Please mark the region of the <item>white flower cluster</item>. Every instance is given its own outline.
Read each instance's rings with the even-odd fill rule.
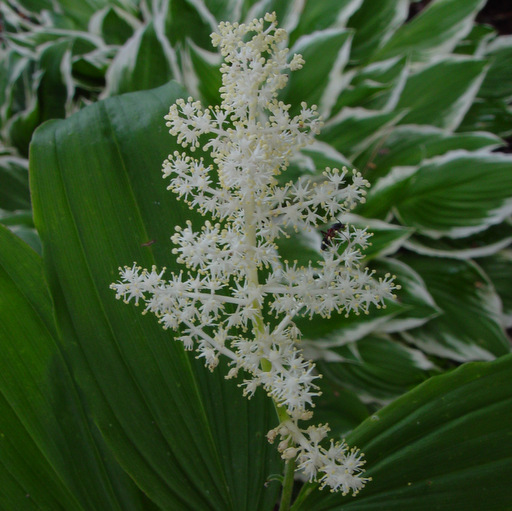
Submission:
[[[243,382],[244,394],[251,396],[261,385],[287,418],[271,436],[281,435],[280,451],[286,459],[296,455],[299,465],[310,479],[317,479],[334,490],[357,492],[365,484],[359,451],[348,451],[345,444],[335,443],[327,450],[318,444],[327,434],[327,427],[299,428],[298,421],[311,418],[312,399],[318,394],[313,363],[305,359],[297,344],[300,332],[293,321],[296,316],[329,316],[333,313],[367,312],[370,305],[383,306],[395,288],[392,277],[376,280],[369,271],[360,266],[361,252],[368,243],[368,232],[339,224],[323,239],[321,264],[304,267],[280,259],[275,240],[297,229],[316,229],[348,211],[364,198],[367,183],[357,171],[349,175],[348,170],[326,169],[321,182],[299,179],[296,183],[279,184],[277,177],[289,165],[289,158],[310,141],[320,128],[321,123],[315,108],[302,103],[300,113],[290,117],[289,106],[277,100],[277,95],[287,82],[287,70],[299,69],[304,62],[297,54],[288,62],[288,50],[278,48],[287,37],[284,30],[278,29],[274,14],[245,25],[221,23],[218,34],[212,34],[213,45],[219,46],[225,61],[221,69],[223,78],[221,107],[203,108],[198,102],[179,100],[171,107],[166,119],[170,132],[184,148],[199,149],[210,154],[214,164],[206,165],[203,159],[176,152],[163,163],[164,178],[170,177],[169,189],[190,206],[209,218],[198,232],[189,221],[172,236],[176,258],[185,268],[167,279],[154,267],[149,271],[133,265],[120,270],[121,280],[111,286],[124,301],[144,301],[146,310],[154,313],[164,327],[175,330],[187,349],[195,348],[211,370],[217,366],[221,353],[231,359],[230,378],[243,369],[248,378]]]

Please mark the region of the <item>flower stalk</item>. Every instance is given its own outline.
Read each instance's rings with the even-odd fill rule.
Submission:
[[[304,266],[281,259],[276,240],[299,230],[317,230],[351,210],[359,202],[363,202],[368,182],[357,172],[326,168],[321,183],[305,178],[283,184],[278,178],[288,167],[290,158],[318,134],[322,124],[315,108],[302,103],[300,112],[292,118],[288,106],[278,100],[278,93],[286,84],[289,72],[302,68],[303,60],[299,54],[288,58],[288,50],[282,48],[288,34],[277,26],[275,14],[245,24],[221,23],[211,39],[223,55],[221,106],[203,108],[198,101],[180,99],[171,107],[166,118],[168,128],[185,150],[209,152],[214,164],[206,166],[203,158],[176,151],[163,162],[163,178],[170,178],[168,189],[207,219],[201,229],[195,232],[190,221],[175,228],[173,252],[185,269],[164,279],[164,271],[142,269],[136,265],[120,269],[120,281],[111,285],[120,300],[145,303],[145,310],[153,313],[165,329],[173,329],[187,350],[195,349],[211,371],[218,365],[220,354],[228,357],[231,367],[227,378],[234,378],[243,369],[243,393],[250,398],[260,386],[274,402],[280,424],[266,435],[271,442],[279,438],[278,448],[287,465],[283,498],[289,503],[295,465],[309,480],[336,491],[357,493],[365,484],[362,453],[340,441],[327,441],[328,425],[301,426],[312,418],[313,399],[319,394],[315,364],[305,358],[300,347],[300,331],[294,322],[294,317],[329,317],[333,314],[368,313],[370,306],[383,307],[396,288],[391,275],[378,279],[361,264],[362,252],[368,244],[369,232],[340,223],[319,254],[320,262]]]

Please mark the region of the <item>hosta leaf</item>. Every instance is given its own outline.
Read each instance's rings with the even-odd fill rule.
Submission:
[[[486,100],[477,98],[465,116],[461,124],[458,128],[459,131],[464,131],[485,130],[504,138],[509,137],[512,133],[512,107],[504,100]]]
[[[52,313],[52,303],[44,278],[41,258],[0,225],[0,279],[2,288],[0,314],[0,337],[2,341],[2,355],[0,359],[0,479],[2,483],[0,494],[0,508],[7,510],[44,509],[78,511],[104,509],[141,511],[143,498],[126,474],[121,471],[98,437],[96,429],[86,416],[86,408],[61,349]]]
[[[454,151],[416,167],[397,167],[389,174],[370,189],[364,215],[380,216],[394,206],[396,213],[402,224],[417,228],[422,234],[435,238],[446,236],[457,238],[464,237],[484,230],[490,226],[502,222],[512,211],[512,199],[509,194],[512,184],[512,159],[508,155],[496,153],[477,153],[473,154],[462,151]]]
[[[461,362],[476,360],[489,360],[510,352],[510,344],[500,323],[501,305],[499,298],[487,277],[476,265],[470,262],[452,259],[431,258],[411,255],[403,258],[404,262],[418,272],[425,282],[429,291],[443,314],[431,320],[421,327],[401,333],[408,341],[429,354],[452,359]]]
[[[353,158],[368,147],[373,141],[381,137],[381,131],[387,128],[398,121],[402,117],[395,112],[387,113],[366,110],[361,108],[344,108],[338,115],[331,119],[326,124],[317,138],[331,145],[338,151],[346,157]]]
[[[217,105],[220,101],[219,89],[222,84],[222,77],[219,69],[220,65],[220,56],[216,53],[206,51],[189,41],[188,43],[190,64],[191,69],[189,73],[185,73],[184,80],[194,97],[200,98],[208,105]]]
[[[30,209],[30,197],[28,185],[28,161],[21,158],[9,156],[0,156],[0,209],[12,211],[19,209]]]
[[[492,41],[486,49],[485,56],[490,59],[491,64],[490,67],[479,92],[479,97],[490,98],[510,98],[512,95],[512,36],[503,36]]]
[[[102,37],[105,43],[109,45],[122,45],[133,35],[134,29],[133,24],[129,22],[125,12],[123,17],[115,7],[108,6],[95,13],[91,18],[89,24],[89,31]]]
[[[293,511],[419,511],[445,510],[449,511],[482,510],[506,510],[510,503],[510,491],[508,486],[512,473],[509,424],[512,419],[512,389],[509,384],[512,373],[512,354],[493,362],[467,364],[449,373],[432,378],[371,416],[347,437],[348,444],[360,447],[365,453],[367,474],[373,478],[356,498],[325,492],[314,492],[299,506],[294,507]]]
[[[349,214],[339,218],[340,221],[361,229],[366,229],[373,235],[370,239],[370,245],[365,249],[364,254],[366,262],[372,259],[395,253],[404,243],[407,238],[412,234],[413,230],[404,227],[374,219],[369,219],[351,214]]]
[[[467,259],[492,255],[512,244],[512,225],[508,222],[503,222],[466,238],[457,238],[459,239],[447,238],[433,239],[425,236],[417,235],[408,238],[404,243],[405,247],[419,254],[437,257],[445,257],[461,259]]]
[[[502,325],[506,328],[512,328],[512,288],[510,285],[510,277],[512,274],[512,250],[504,250],[490,257],[478,259],[477,263],[485,272],[492,282],[502,302]]]
[[[340,385],[353,391],[365,402],[375,402],[384,403],[401,395],[423,381],[428,377],[428,372],[435,369],[434,364],[428,360],[426,356],[418,350],[409,348],[389,338],[381,336],[369,336],[354,342],[328,350],[325,360],[317,362],[321,374]]]
[[[406,59],[397,57],[386,61],[378,62],[369,65],[359,71],[352,71],[353,76],[350,82],[342,91],[338,97],[332,113],[335,114],[343,107],[348,106],[359,106],[371,110],[381,110],[390,111],[394,109],[396,105],[408,72]]]
[[[396,276],[396,283],[402,287],[396,292],[400,310],[390,318],[389,317],[387,322],[380,326],[380,331],[392,333],[407,330],[425,324],[433,318],[437,316],[442,312],[436,304],[425,283],[421,276],[409,266],[398,259],[388,257],[372,261],[371,268],[377,271],[379,275],[389,273]]]
[[[290,35],[290,43],[291,45],[302,35],[325,29],[331,27],[344,27],[348,18],[361,6],[363,0],[324,0],[322,3],[315,0],[306,0],[298,21],[298,25]],[[328,17],[325,13],[329,13]]]
[[[158,18],[164,18],[164,32],[173,47],[179,47],[188,38],[192,39],[198,46],[211,50],[211,42],[210,35],[217,27],[217,23],[209,11],[205,9],[203,2],[196,0],[173,0],[172,2],[164,3],[165,11],[156,13],[155,22],[159,22]]]
[[[481,25],[475,24],[472,28],[469,34],[464,39],[459,42],[453,52],[457,54],[470,55],[478,56],[483,54],[489,42],[496,37],[496,33],[492,26],[486,25]]]
[[[295,111],[303,100],[310,105],[315,104],[319,106],[319,111],[327,115],[332,107],[338,95],[341,84],[341,73],[348,59],[350,44],[352,33],[344,29],[327,29],[300,38],[291,49],[291,53],[298,53],[302,55],[305,61],[303,68],[293,73],[290,77],[283,100],[295,106],[291,109]]]
[[[474,18],[480,9],[485,4],[485,0],[467,0],[463,2],[456,0],[438,0],[431,3],[418,15],[409,22],[400,27],[377,53],[374,59],[382,59],[405,54],[409,55],[412,60],[428,61],[431,57],[450,52],[462,38],[466,36],[471,30]]]
[[[229,21],[234,22],[240,20],[241,10],[244,0],[225,0],[221,1],[217,0],[205,0],[204,3],[208,10],[217,21]],[[197,6],[198,11],[200,11],[200,3],[193,0],[191,3]]]
[[[152,22],[137,30],[127,43],[122,47],[109,68],[106,75],[106,89],[103,96],[111,96],[133,91],[149,89],[164,84],[172,78],[172,72],[164,50],[157,36]]]
[[[369,60],[378,47],[382,46],[402,24],[407,18],[409,7],[409,0],[381,0],[376,10],[374,0],[364,0],[362,5],[349,20],[347,26],[356,30],[352,45],[351,56],[351,60],[356,62]]]
[[[486,72],[486,61],[463,57],[450,57],[437,62],[411,75],[407,81],[396,107],[398,109],[406,109],[407,111],[402,119],[400,124],[419,124],[435,126],[449,130],[456,129],[471,105],[478,91]]]
[[[389,273],[396,276],[396,282],[403,287],[396,292],[397,300],[393,302],[388,302],[386,308],[377,309],[371,308],[369,315],[334,315],[330,318],[312,322],[297,319],[297,323],[304,335],[304,342],[308,347],[308,352],[314,354],[314,358],[324,358],[324,351],[336,346],[342,346],[348,342],[360,339],[376,331],[394,332],[421,325],[438,314],[439,310],[420,276],[404,263],[390,258],[373,260],[369,264],[370,269],[377,271],[376,278]],[[301,247],[296,253],[303,252]]]
[[[44,246],[46,268],[55,302],[59,327],[96,424],[120,463],[149,497],[162,509],[198,510],[271,510],[276,497],[277,484],[264,488],[264,483],[269,474],[280,471],[277,450],[266,442],[265,434],[275,423],[274,410],[260,394],[250,402],[243,398],[236,382],[223,380],[223,364],[212,375],[150,317],[141,315],[139,311],[116,300],[108,285],[117,279],[117,267],[135,261],[148,268],[155,264],[176,270],[169,239],[174,224],[183,224],[187,218],[198,220],[182,203],[177,203],[162,181],[160,169],[163,159],[178,146],[166,130],[163,118],[172,102],[186,93],[172,83],[157,90],[125,95],[92,105],[64,121],[47,123],[37,131],[31,149],[31,183],[36,224]]]
[[[458,149],[463,149],[469,151],[476,151],[482,149],[493,150],[503,145],[503,141],[495,135],[484,132],[451,134],[445,130],[431,126],[406,125],[394,127],[381,138],[374,143],[354,161],[355,166],[365,173],[365,177],[373,183],[378,179],[386,175],[392,167],[418,165],[424,160]],[[366,205],[362,205],[360,209],[364,210]]]

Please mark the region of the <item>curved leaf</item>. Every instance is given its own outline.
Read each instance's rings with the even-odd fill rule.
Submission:
[[[2,291],[0,313],[0,337],[2,341],[2,355],[0,359],[0,495],[0,508],[8,510],[48,509],[66,511],[125,510],[142,511],[145,499],[113,459],[87,416],[86,408],[62,351],[53,316],[51,299],[44,279],[41,259],[21,241],[0,226],[0,284]]]
[[[486,0],[466,0],[462,3],[458,0],[438,0],[431,3],[416,17],[396,31],[386,44],[379,50],[374,58],[379,59],[388,58],[393,56],[407,54],[414,60],[427,60],[433,56],[437,56],[452,50],[458,42],[470,32],[475,17],[480,8],[484,5]]]
[[[263,484],[267,476],[279,467],[278,452],[266,442],[265,435],[276,419],[271,405],[260,396],[248,403],[233,381],[224,381],[221,367],[211,375],[161,328],[156,321],[115,300],[109,284],[116,279],[118,266],[136,261],[147,267],[154,265],[174,267],[170,238],[173,226],[195,217],[165,189],[160,170],[164,158],[177,147],[165,128],[163,118],[169,107],[184,91],[173,83],[156,90],[126,95],[98,103],[79,112],[65,121],[48,123],[38,130],[31,147],[31,180],[36,224],[43,243],[47,270],[57,308],[58,321],[73,363],[99,429],[121,464],[150,498],[163,509],[203,510],[269,510],[275,502],[277,483],[266,489]]]
[[[435,302],[444,313],[418,328],[406,331],[402,334],[407,340],[427,353],[437,356],[448,358],[461,362],[475,360],[491,360],[495,357],[507,354],[511,351],[510,343],[500,323],[501,315],[501,303],[493,287],[484,273],[473,263],[453,259],[431,258],[411,255],[402,257],[405,263],[412,267],[423,279]]]
[[[368,475],[373,478],[356,498],[342,497],[324,492],[315,492],[299,506],[293,507],[294,511],[424,511],[440,510],[447,511],[485,510],[500,511],[510,507],[509,482],[512,476],[512,455],[509,425],[512,418],[512,388],[509,383],[512,375],[512,354],[490,363],[473,363],[465,365],[447,374],[434,377],[371,416],[348,436],[349,445],[356,445],[364,450]]]

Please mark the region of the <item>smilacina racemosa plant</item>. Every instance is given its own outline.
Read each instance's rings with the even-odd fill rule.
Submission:
[[[369,233],[343,225],[322,248],[320,263],[303,266],[280,259],[275,240],[295,229],[316,229],[347,212],[363,200],[368,182],[357,172],[326,168],[321,183],[302,178],[294,183],[279,184],[277,177],[288,168],[290,158],[311,141],[322,125],[315,108],[302,103],[300,113],[291,118],[288,106],[276,98],[287,82],[287,72],[302,68],[303,58],[296,54],[288,61],[288,49],[280,49],[287,36],[285,31],[277,28],[275,14],[264,17],[247,24],[220,23],[218,32],[212,35],[213,45],[219,47],[223,56],[221,106],[203,108],[199,102],[179,100],[171,107],[166,119],[170,132],[184,148],[194,151],[199,148],[211,155],[214,164],[206,166],[204,160],[176,151],[163,164],[163,178],[170,178],[168,189],[208,219],[198,232],[189,220],[184,227],[177,226],[171,239],[175,245],[173,252],[185,269],[164,279],[165,268],[146,270],[134,265],[120,270],[121,280],[111,286],[124,301],[145,302],[146,311],[154,313],[164,328],[174,329],[187,350],[195,349],[211,371],[217,366],[220,354],[230,359],[229,379],[241,372],[245,379],[240,385],[249,398],[260,386],[274,400],[280,424],[267,434],[270,442],[279,437],[278,448],[283,458],[303,472],[308,479],[336,491],[357,493],[365,484],[362,455],[358,449],[348,447],[345,442],[327,441],[328,425],[301,425],[312,418],[313,398],[319,394],[314,364],[305,358],[299,346],[300,332],[294,322],[294,317],[329,317],[333,314],[367,313],[371,304],[381,307],[397,287],[390,275],[377,280],[368,269],[361,267],[362,251],[368,244]]]

